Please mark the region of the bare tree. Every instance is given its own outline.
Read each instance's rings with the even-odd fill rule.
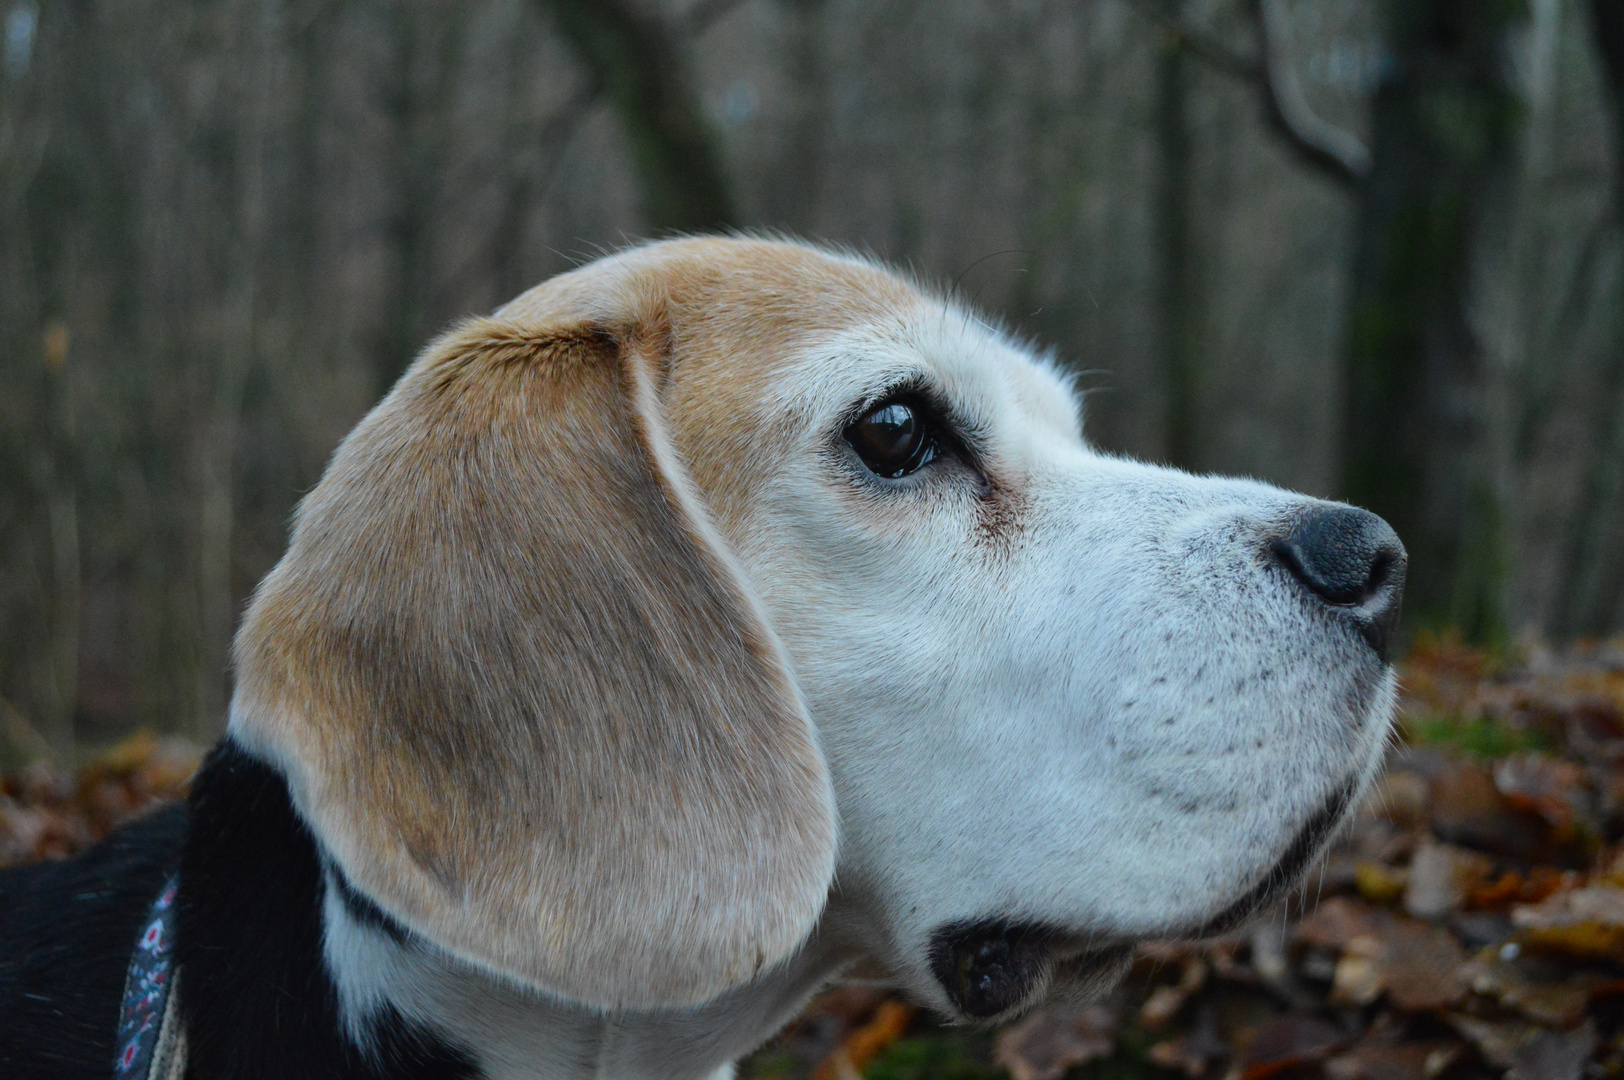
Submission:
[[[1251,0],[1258,54],[1247,57],[1147,0],[1136,2],[1186,50],[1218,70],[1255,85],[1267,122],[1302,162],[1355,194],[1358,213],[1349,315],[1342,495],[1389,518],[1411,549],[1410,621],[1461,627],[1476,640],[1504,633],[1503,497],[1486,462],[1483,402],[1486,393],[1481,352],[1467,314],[1470,252],[1481,199],[1493,196],[1496,177],[1507,169],[1517,106],[1509,86],[1504,48],[1521,5],[1460,0],[1385,0],[1382,10],[1385,61],[1371,105],[1373,146],[1320,120],[1308,105],[1282,47],[1286,23],[1280,0]]]

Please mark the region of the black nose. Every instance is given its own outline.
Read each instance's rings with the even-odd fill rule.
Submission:
[[[1389,647],[1398,622],[1407,564],[1406,550],[1391,526],[1375,514],[1347,505],[1323,505],[1305,512],[1284,536],[1274,540],[1270,547],[1275,556],[1310,592],[1332,607],[1346,612],[1383,661],[1387,659]]]

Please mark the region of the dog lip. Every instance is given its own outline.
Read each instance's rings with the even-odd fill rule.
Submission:
[[[978,1022],[1005,1018],[1031,1004],[1054,977],[1074,986],[1088,986],[1103,991],[1113,985],[1124,970],[1136,942],[1072,933],[1044,923],[994,917],[953,922],[938,928],[930,935],[928,952],[931,974],[963,1017]]]
[[[978,1020],[989,1020],[1022,1005],[1047,981],[1057,945],[1064,939],[1060,932],[1046,925],[989,918],[948,924],[931,933],[929,951],[930,971],[956,1008],[966,1016]]]
[[[1254,886],[1196,929],[1176,936],[1207,937],[1223,933],[1242,923],[1293,886],[1342,822],[1359,786],[1356,782],[1349,782],[1338,788],[1318,811],[1304,824],[1280,858]]]

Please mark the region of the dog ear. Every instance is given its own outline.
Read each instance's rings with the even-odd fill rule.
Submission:
[[[300,506],[289,551],[256,593],[237,641],[232,736],[285,771],[297,806],[341,871],[399,922],[463,958],[548,991],[600,1007],[684,1006],[709,999],[793,954],[819,917],[834,869],[835,815],[827,767],[780,645],[689,484],[664,434],[652,382],[665,352],[661,331],[613,333],[587,325],[529,327],[489,319],[471,321],[432,344],[395,389],[343,442],[321,483]]]

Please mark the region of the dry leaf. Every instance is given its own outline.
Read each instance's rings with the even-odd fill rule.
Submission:
[[[1499,949],[1492,947],[1482,950],[1466,969],[1472,990],[1538,1023],[1564,1027],[1577,1023],[1583,1015],[1589,996],[1588,987],[1567,982],[1549,982],[1533,980]]]
[[[1404,897],[1404,909],[1414,917],[1427,920],[1437,920],[1463,907],[1469,894],[1487,883],[1493,865],[1491,860],[1480,854],[1449,845],[1427,842],[1419,846],[1412,857]]]
[[[1513,1064],[1507,1073],[1507,1080],[1581,1080],[1584,1074],[1584,1066],[1594,1052],[1597,1040],[1593,1024],[1587,1023],[1582,1029],[1566,1032],[1546,1031],[1515,1052]]]
[[[1581,815],[1584,772],[1581,766],[1538,754],[1526,753],[1512,756],[1496,764],[1494,774],[1496,786],[1512,805],[1539,815],[1564,836],[1571,834]]]
[[[1342,897],[1333,897],[1323,902],[1298,925],[1297,932],[1300,939],[1309,944],[1325,948],[1342,949],[1355,938],[1373,936],[1377,930],[1376,914],[1369,906],[1358,901]]]
[[[1441,1074],[1459,1057],[1462,1048],[1456,1043],[1421,1042],[1397,1043],[1367,1038],[1349,1050],[1325,1062],[1324,1071],[1329,1080],[1431,1080]]]
[[[1494,1022],[1463,1014],[1449,1014],[1444,1017],[1478,1052],[1487,1063],[1502,1069],[1508,1069],[1516,1063],[1518,1053],[1541,1036],[1544,1029],[1521,1021]]]
[[[853,1077],[861,1077],[863,1070],[878,1056],[903,1036],[917,1011],[914,1006],[893,999],[881,1002],[870,1020],[851,1033],[813,1072],[811,1080],[849,1080]]]
[[[1069,1068],[1109,1055],[1114,1048],[1115,1017],[1102,1006],[1079,1009],[1063,1007],[1043,1008],[1003,1032],[996,1042],[995,1061],[1010,1072],[1012,1080],[1059,1080]]]
[[[1329,1023],[1311,1018],[1285,1017],[1261,1026],[1250,1041],[1241,1059],[1241,1080],[1264,1080],[1294,1066],[1321,1060],[1344,1043],[1341,1032]]]
[[[1612,884],[1599,884],[1558,893],[1540,904],[1519,906],[1513,909],[1512,921],[1521,931],[1518,940],[1529,947],[1590,959],[1598,959],[1624,963],[1624,890]]]
[[[1208,967],[1200,958],[1192,956],[1187,961],[1178,984],[1157,987],[1139,1010],[1138,1021],[1140,1026],[1151,1031],[1158,1030],[1171,1021],[1193,994],[1200,990],[1205,983],[1208,975]]]

